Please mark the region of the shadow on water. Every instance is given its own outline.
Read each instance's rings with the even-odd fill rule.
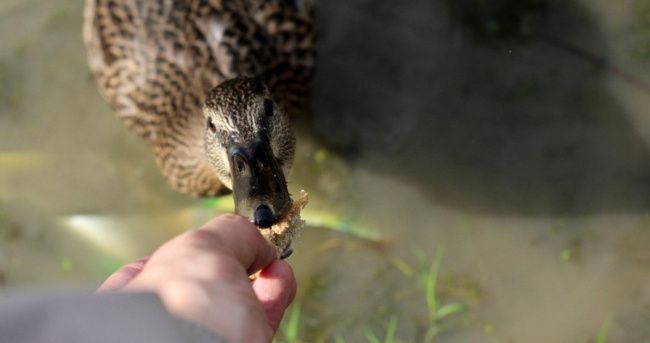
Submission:
[[[599,213],[645,212],[650,204],[647,190],[650,185],[650,153],[646,144],[635,131],[625,111],[610,93],[607,82],[616,76],[586,58],[566,49],[568,45],[594,56],[607,56],[609,52],[589,13],[577,5],[547,3],[545,8],[522,9],[521,30],[529,30],[516,37],[481,37],[470,33],[474,29],[463,24],[463,17],[452,17],[444,3],[421,0],[406,2],[356,0],[321,2],[319,14],[321,52],[314,95],[315,127],[330,143],[348,151],[355,162],[413,185],[437,203],[465,211],[497,215],[542,216],[560,215],[569,216]],[[539,37],[552,37],[568,44],[564,47]]]
[[[291,262],[299,280],[304,342],[332,341],[339,336],[350,342],[365,342],[364,326],[382,334],[392,315],[399,317],[397,338],[414,342],[425,335],[427,309],[417,273],[420,258],[413,251],[422,251],[431,261],[444,248],[439,294],[443,302],[467,301],[467,325],[453,326],[444,342],[588,342],[609,312],[614,314],[613,330],[634,343],[645,338],[648,313],[647,271],[650,259],[646,246],[650,216],[636,214],[647,211],[648,149],[650,127],[642,112],[647,100],[593,56],[614,59],[622,24],[613,31],[599,13],[623,22],[627,13],[608,14],[613,2],[599,1],[591,10],[549,3],[546,10],[522,7],[517,24],[502,30],[489,20],[473,29],[464,22],[462,7],[450,17],[446,4],[471,3],[494,4],[512,0],[386,1],[318,1],[321,44],[312,119],[322,138],[347,151],[353,166],[341,160],[299,126],[299,144],[290,187],[308,190],[313,197],[304,214],[323,212],[331,222],[357,225],[384,237],[378,245],[335,231],[306,227]],[[144,142],[121,126],[89,77],[80,35],[82,3],[76,0],[11,2],[11,11],[0,9],[0,119],[0,285],[19,287],[23,285],[98,282],[123,262],[147,254],[174,235],[202,223],[219,212],[211,206],[175,193],[161,176]],[[488,27],[487,35],[477,37],[472,31]],[[479,10],[468,18],[491,18]]]

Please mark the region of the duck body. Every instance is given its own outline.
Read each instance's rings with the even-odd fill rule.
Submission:
[[[86,0],[83,35],[90,66],[102,94],[116,112],[122,123],[147,142],[161,171],[175,190],[195,196],[211,196],[221,194],[240,183],[247,184],[239,195],[242,212],[251,211],[261,202],[270,202],[277,192],[287,192],[284,176],[291,167],[295,142],[288,117],[296,112],[307,96],[312,78],[316,55],[312,5],[308,0]],[[246,177],[237,179],[237,156],[246,163]],[[282,202],[267,204],[274,216],[278,216]],[[270,159],[261,162],[256,159],[260,156]]]

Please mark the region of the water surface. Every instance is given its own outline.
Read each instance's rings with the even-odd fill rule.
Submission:
[[[321,53],[313,100],[313,115],[299,122],[299,151],[290,180],[292,193],[304,188],[311,193],[307,226],[291,261],[300,284],[300,336],[305,342],[344,340],[348,342],[366,342],[365,327],[382,336],[391,316],[397,318],[397,338],[405,342],[421,342],[428,325],[424,292],[416,274],[419,250],[429,265],[439,251],[444,251],[437,291],[442,303],[463,303],[467,309],[442,321],[449,329],[436,337],[436,342],[592,342],[610,317],[609,342],[642,342],[650,339],[649,284],[650,190],[650,96],[642,81],[650,79],[645,1],[574,1],[551,5],[542,13],[532,13],[534,34],[522,40],[474,38],[461,19],[450,14],[444,2],[340,1],[321,2],[319,14]],[[0,6],[0,281],[6,288],[98,283],[118,265],[147,253],[172,236],[202,223],[225,207],[175,194],[160,175],[144,143],[123,128],[98,93],[86,65],[80,31],[82,5],[80,1],[3,1]],[[334,225],[344,229],[364,229],[362,233],[345,233],[325,227]]]

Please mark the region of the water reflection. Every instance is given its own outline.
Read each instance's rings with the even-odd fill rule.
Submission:
[[[470,309],[450,317],[450,330],[437,338],[442,342],[586,342],[595,337],[606,317],[614,316],[609,336],[615,341],[647,341],[648,261],[644,238],[648,229],[648,145],[650,141],[647,93],[578,56],[535,39],[525,44],[479,44],[449,22],[444,1],[372,2],[358,0],[320,2],[321,50],[314,100],[314,115],[299,122],[299,147],[289,191],[309,190],[312,199],[307,209],[313,225],[304,231],[292,259],[300,283],[300,335],[307,341],[365,341],[364,326],[381,336],[392,315],[398,319],[396,337],[408,342],[424,338],[429,319],[416,250],[430,262],[441,248],[445,250],[436,290],[441,303],[463,302]],[[200,224],[229,206],[180,196],[169,189],[142,142],[122,128],[97,92],[87,69],[80,37],[81,5],[79,1],[39,1],[0,4],[0,199],[0,281],[10,287],[44,284],[97,283],[119,263],[146,254],[171,236]],[[574,1],[551,6],[541,28],[644,79],[650,74],[643,60],[628,59],[629,43],[644,32],[635,23],[634,3]],[[319,226],[361,229],[373,236],[344,233]]]

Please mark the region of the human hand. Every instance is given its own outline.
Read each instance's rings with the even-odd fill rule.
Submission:
[[[255,227],[243,217],[232,215],[223,215],[209,222],[199,229],[186,232],[167,242],[151,255],[134,261],[124,266],[110,276],[99,288],[98,292],[115,291],[149,291],[157,293],[171,314],[197,323],[215,332],[229,342],[271,342],[285,309],[295,296],[297,286],[291,267],[284,261],[276,259],[275,249],[266,241]],[[248,276],[261,269],[260,275],[252,283]]]

